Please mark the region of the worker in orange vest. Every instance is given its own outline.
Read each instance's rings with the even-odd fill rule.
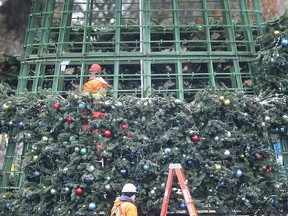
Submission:
[[[106,97],[107,93],[107,88],[110,87],[111,87],[108,83],[108,82],[104,80],[101,76],[101,75],[103,72],[101,66],[98,64],[92,64],[90,68],[89,69],[90,76],[88,81],[85,83],[84,84],[82,89],[84,94],[84,95],[88,93],[89,94],[91,93],[93,98],[96,100],[98,100],[104,97]],[[97,118],[104,118],[105,116],[105,114],[100,112],[95,111],[94,113],[93,111],[93,116]]]
[[[103,97],[106,97],[107,92],[106,90],[109,86],[108,82],[104,80],[101,76],[102,72],[102,69],[100,65],[98,64],[92,64],[90,68],[89,69],[90,76],[88,82],[87,82],[84,84],[82,89],[84,93],[86,92],[90,92],[95,99],[99,99]]]
[[[130,183],[128,183],[124,185],[122,191],[122,195],[115,200],[113,208],[111,210],[110,216],[136,216],[138,215],[137,208],[134,203],[135,201],[135,197],[137,193],[136,187],[132,184]]]

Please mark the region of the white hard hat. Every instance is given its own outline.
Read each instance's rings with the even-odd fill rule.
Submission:
[[[136,188],[133,184],[129,183],[128,183],[124,185],[122,189],[122,192],[126,192],[129,193],[127,192],[137,193]]]

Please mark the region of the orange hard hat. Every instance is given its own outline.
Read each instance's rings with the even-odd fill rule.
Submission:
[[[102,69],[100,65],[98,64],[92,64],[90,68],[89,69],[89,73],[96,73],[99,72],[97,73],[102,72]]]

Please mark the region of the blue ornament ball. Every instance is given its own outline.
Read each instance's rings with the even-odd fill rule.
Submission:
[[[165,147],[164,152],[166,155],[171,155],[172,153],[172,152],[171,148],[166,148]]]
[[[276,200],[273,198],[272,197],[269,201],[270,204],[274,206],[276,204]]]
[[[187,163],[187,165],[192,166],[193,165],[193,161],[192,160],[188,160]]]
[[[128,170],[126,168],[122,168],[120,171],[120,174],[124,177],[128,175]]]
[[[147,171],[148,171],[150,167],[149,166],[148,164],[145,164],[143,167],[144,170]]]
[[[186,204],[182,202],[181,204],[180,202],[180,206],[179,206],[181,210],[186,210],[187,209]]]
[[[288,40],[286,39],[282,39],[281,42],[282,47],[283,46],[287,46],[288,44]]]
[[[19,129],[23,129],[24,128],[24,124],[21,120],[21,123],[20,121],[18,125]]]
[[[90,203],[88,207],[88,208],[90,211],[94,211],[96,208],[97,207],[95,203]]]
[[[11,203],[5,203],[3,206],[4,209],[6,210],[10,210],[12,206],[11,207]]]
[[[81,103],[78,105],[79,109],[85,109],[86,107],[86,105],[82,103]]]
[[[235,174],[236,177],[241,177],[243,174],[243,172],[239,169],[238,169]]]

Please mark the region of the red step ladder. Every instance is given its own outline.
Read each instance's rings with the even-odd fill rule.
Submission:
[[[182,192],[187,209],[189,213],[189,216],[198,216],[198,214],[188,188],[186,179],[183,172],[181,164],[170,164],[169,167],[169,172],[163,201],[162,203],[162,207],[160,216],[166,216],[168,208],[171,190],[173,178],[174,173],[176,173]]]

